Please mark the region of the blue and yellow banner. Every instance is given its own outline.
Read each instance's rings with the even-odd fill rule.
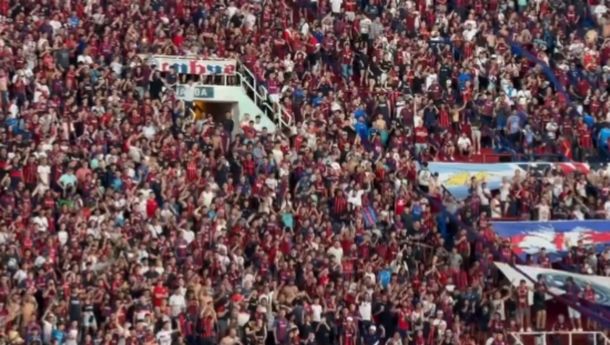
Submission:
[[[485,164],[477,163],[430,162],[427,167],[431,173],[438,173],[439,183],[445,187],[453,196],[459,199],[464,199],[469,195],[473,179],[482,182],[486,182],[487,186],[491,191],[500,188],[504,179],[511,180],[517,173],[524,177],[526,173],[542,176],[548,169],[558,169],[564,173],[577,172],[588,173],[590,167],[586,164],[580,163],[531,163],[527,162],[503,163],[489,163]]]

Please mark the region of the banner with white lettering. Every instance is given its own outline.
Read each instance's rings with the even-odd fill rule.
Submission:
[[[162,72],[168,72],[171,68],[175,68],[176,72],[181,74],[200,75],[234,75],[236,71],[236,60],[232,59],[204,59],[194,56],[182,56],[160,55],[139,55],[148,65],[157,67]]]

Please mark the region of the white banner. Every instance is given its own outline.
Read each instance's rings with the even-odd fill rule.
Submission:
[[[518,286],[520,281],[524,279],[529,287],[534,287],[530,280],[538,281],[538,277],[543,277],[549,291],[557,295],[561,295],[566,293],[565,287],[567,278],[571,277],[580,290],[584,289],[587,283],[590,283],[596,294],[596,303],[606,305],[610,305],[610,277],[591,275],[578,274],[560,270],[548,269],[540,267],[516,265],[521,272],[504,263],[496,262],[495,264],[507,278],[513,286]]]
[[[140,55],[143,61],[152,66],[156,66],[161,72],[168,72],[173,67],[176,69],[177,73],[183,74],[200,75],[234,75],[236,71],[236,60],[230,59],[204,59],[194,56],[181,56],[159,55]]]

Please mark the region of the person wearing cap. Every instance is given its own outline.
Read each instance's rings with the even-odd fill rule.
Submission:
[[[373,324],[372,323],[364,333],[363,332],[362,339],[362,344],[365,345],[378,345],[385,337],[385,330],[383,326],[379,326],[379,328]]]

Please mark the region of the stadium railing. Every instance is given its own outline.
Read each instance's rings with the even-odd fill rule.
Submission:
[[[587,343],[593,345],[610,345],[610,339],[605,333],[597,331],[535,331],[531,332],[514,332],[508,333],[514,341],[514,345],[526,345],[528,338],[530,337],[534,339],[535,344],[539,345],[543,345],[552,344],[565,344],[565,340],[567,340],[567,345],[580,344]],[[589,341],[583,341],[583,338],[589,338]]]

